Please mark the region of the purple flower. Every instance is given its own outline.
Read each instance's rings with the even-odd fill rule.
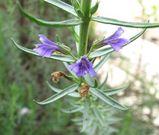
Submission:
[[[76,73],[76,75],[80,77],[81,76],[83,76],[87,74],[87,73],[90,74],[91,77],[94,77],[96,74],[95,69],[94,71],[93,66],[91,62],[84,56],[74,64],[70,65],[69,64],[69,69]]]
[[[119,51],[123,45],[127,44],[129,41],[129,40],[124,38],[120,38],[120,37],[124,32],[124,30],[120,27],[119,27],[116,32],[107,38],[102,41],[101,44],[107,44],[111,45],[111,46],[115,51]]]
[[[59,50],[59,47],[56,45],[58,44],[56,44],[50,40],[44,35],[43,34],[39,34],[39,40],[42,42],[40,44],[36,44],[36,48],[32,49],[36,52],[41,56],[46,57],[50,57],[54,51]]]

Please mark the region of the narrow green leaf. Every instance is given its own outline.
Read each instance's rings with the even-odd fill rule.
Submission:
[[[94,87],[95,85],[95,79],[88,74],[87,73],[84,77],[84,78],[86,82],[89,86]]]
[[[98,9],[99,5],[99,1],[97,1],[95,5],[91,8],[91,15],[93,15]]]
[[[70,108],[64,109],[61,110],[66,113],[71,113],[80,112],[85,108],[82,106],[75,106]]]
[[[105,45],[107,46],[104,46],[90,53],[89,58],[93,58],[101,56],[110,54],[110,53],[114,52],[113,48],[109,46]],[[146,30],[146,28],[144,29],[140,32],[131,38],[130,39],[128,43],[123,46],[123,47],[129,44],[139,38]]]
[[[78,16],[77,15],[73,7],[73,6],[70,5],[61,1],[62,0],[43,0],[57,7],[62,9],[63,10],[64,10],[69,13],[73,14],[74,16]]]
[[[108,104],[118,109],[123,110],[127,110],[127,108],[117,102],[117,101],[110,97],[104,94],[101,90],[93,88],[91,88],[90,91],[91,93],[103,101],[107,104]]]
[[[106,95],[110,96],[118,93],[125,90],[129,87],[129,84],[126,85],[121,87],[110,89],[105,90],[103,91]]]
[[[63,61],[68,62],[74,62],[73,58],[71,56],[60,54],[55,54],[57,55],[54,54],[50,57],[46,57],[48,58],[57,60],[61,61],[65,62]],[[38,56],[40,56],[40,55],[31,49],[26,48],[20,45],[19,45],[12,39],[13,42],[16,47],[21,50],[28,53]]]
[[[108,46],[104,46],[90,53],[89,57],[90,59],[93,58],[105,55],[107,55],[113,52],[114,51],[112,47]]]
[[[81,9],[80,8],[80,4],[78,0],[71,0],[71,3],[75,10]]]
[[[102,127],[104,125],[104,121],[102,116],[101,113],[102,112],[98,112],[100,111],[96,108],[93,108],[93,113],[94,111],[95,116],[98,120]]]
[[[76,84],[74,84],[68,87],[62,91],[56,94],[41,102],[37,102],[36,100],[37,103],[42,105],[47,104],[48,104],[57,100],[65,96],[66,95],[71,94],[69,93],[76,91],[74,90],[78,89],[79,86]]]
[[[110,54],[106,55],[100,60],[99,61],[94,67],[95,71],[98,72],[100,68],[104,65],[109,58],[110,56]]]
[[[115,19],[103,17],[98,17],[100,16],[96,17],[92,17],[92,20],[100,23],[108,24],[121,26],[135,28],[154,28],[159,27],[159,23],[144,23],[132,22],[128,22]]]
[[[100,84],[98,88],[100,89],[104,89],[103,88],[105,85],[108,79],[108,73],[107,73],[105,78],[103,82]]]
[[[83,22],[82,21],[78,19],[72,19],[61,21],[46,21],[35,17],[28,13],[24,11],[22,7],[19,7],[20,10],[22,14],[32,21],[40,25],[49,26],[58,28],[56,27],[67,27],[79,25]]]
[[[49,88],[53,91],[57,93],[61,93],[59,92],[64,91],[53,86],[47,81],[48,82],[46,82]],[[74,97],[80,97],[80,94],[76,92],[71,92],[73,93],[68,94],[69,96]],[[67,89],[67,88],[66,87],[66,89]],[[65,89],[64,88],[64,90],[65,90]]]

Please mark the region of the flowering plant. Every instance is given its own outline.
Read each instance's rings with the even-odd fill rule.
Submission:
[[[28,18],[37,24],[46,26],[63,28],[64,27],[70,27],[74,28],[73,35],[75,38],[76,47],[77,55],[73,54],[70,47],[65,45],[62,43],[56,43],[52,41],[42,34],[39,34],[39,39],[41,43],[36,44],[36,47],[32,49],[29,49],[19,45],[13,40],[15,46],[20,49],[28,53],[42,57],[47,58],[54,59],[62,62],[71,74],[68,75],[60,71],[56,71],[51,74],[53,82],[57,82],[60,81],[60,78],[63,77],[70,80],[72,84],[64,89],[60,89],[53,86],[47,81],[48,86],[57,94],[55,94],[45,100],[40,102],[36,101],[37,103],[42,105],[46,104],[51,103],[67,95],[71,97],[77,98],[79,102],[72,104],[73,108],[66,110],[62,111],[72,113],[79,112],[83,113],[82,122],[82,131],[89,130],[88,126],[91,120],[84,118],[89,117],[90,111],[92,109],[97,120],[105,127],[102,117],[105,117],[105,114],[103,114],[99,111],[104,104],[109,105],[120,110],[127,110],[127,108],[111,97],[113,95],[127,88],[127,85],[120,88],[116,88],[107,90],[103,87],[107,80],[107,75],[104,80],[101,84],[96,78],[98,71],[108,59],[111,53],[115,51],[119,51],[123,47],[129,44],[137,39],[145,32],[147,28],[152,28],[159,27],[159,23],[141,23],[127,22],[114,19],[97,16],[94,15],[98,8],[99,2],[97,1],[95,5],[92,5],[91,0],[71,0],[72,5],[67,4],[59,0],[43,0],[73,15],[75,18],[62,21],[45,21],[41,19],[35,17],[31,15],[24,11],[22,7],[19,5],[20,11]],[[120,27],[110,36],[104,39],[100,40],[96,39],[93,43],[89,49],[88,46],[88,37],[89,25],[91,21],[107,24],[116,25]],[[124,30],[121,26],[125,27],[138,28],[142,28],[141,32],[140,32],[128,39],[119,37],[123,34]],[[93,62],[98,58],[101,60],[97,63]],[[95,133],[90,129],[91,133]],[[96,127],[100,129],[100,126]]]

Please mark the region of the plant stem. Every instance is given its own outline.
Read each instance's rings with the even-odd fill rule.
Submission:
[[[80,26],[80,33],[79,37],[80,35],[79,48],[79,56],[82,56],[87,53],[88,36],[89,27],[90,17],[90,12],[91,0],[81,0],[81,8],[83,15],[82,19],[83,21],[83,22]]]

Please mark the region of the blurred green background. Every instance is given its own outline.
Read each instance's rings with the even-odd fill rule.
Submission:
[[[44,106],[37,105],[33,100],[34,99],[42,100],[51,95],[52,93],[46,86],[46,81],[50,79],[50,75],[53,71],[60,70],[64,70],[63,65],[56,61],[46,59],[38,57],[32,56],[17,49],[13,45],[11,38],[13,38],[21,44],[29,48],[33,48],[38,41],[38,34],[43,33],[53,40],[58,35],[64,43],[72,45],[74,44],[73,39],[69,30],[65,28],[59,29],[43,27],[29,21],[19,13],[15,0],[5,0],[7,1],[0,0],[0,135],[76,135],[81,134],[75,124],[70,120],[76,116],[74,115],[66,114],[61,111],[61,108],[67,105],[65,101],[70,100],[65,98],[58,101],[54,104],[51,104]],[[118,97],[126,97],[132,93],[136,95],[140,97],[140,103],[126,112],[124,112],[117,116],[122,120],[114,126],[119,130],[115,135],[158,135],[158,127],[153,124],[154,119],[152,110],[154,106],[159,109],[158,100],[154,94],[150,94],[147,89],[154,87],[153,82],[148,82],[144,79],[144,75],[142,76],[136,75],[132,76],[134,80],[138,80],[142,84],[140,88],[140,92],[136,91],[133,91],[133,80],[128,90],[132,92],[131,93],[127,92]],[[25,10],[40,18],[48,20],[62,20],[69,17],[69,15],[61,10],[42,1],[36,0],[20,0],[21,5],[25,8]],[[143,108],[148,107],[151,112],[145,116],[146,120],[143,117]],[[59,87],[64,87],[68,82],[63,81],[58,84]],[[114,55],[112,59],[119,56]],[[65,0],[65,2],[69,2],[69,0]],[[120,63],[124,66],[126,64]]]

